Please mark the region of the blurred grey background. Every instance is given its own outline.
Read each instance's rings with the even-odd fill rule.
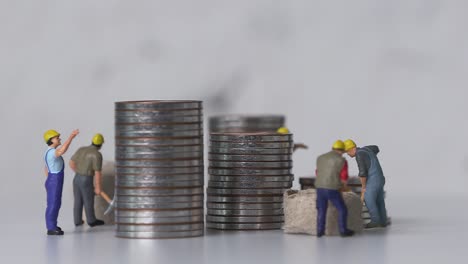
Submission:
[[[227,113],[260,114],[284,114],[296,141],[309,144],[309,151],[299,151],[294,155],[295,187],[299,177],[312,175],[315,169],[315,157],[329,149],[334,140],[352,138],[360,145],[377,144],[381,149],[380,159],[387,179],[387,190],[390,196],[428,194],[435,196],[466,194],[468,163],[466,137],[468,133],[467,112],[468,20],[466,16],[468,2],[452,0],[363,0],[359,1],[253,0],[178,0],[166,1],[72,0],[12,1],[2,0],[0,4],[0,58],[1,116],[3,149],[0,153],[3,174],[0,195],[5,210],[14,210],[16,214],[6,213],[1,221],[15,221],[24,217],[34,218],[38,228],[42,228],[45,203],[43,157],[46,147],[42,138],[45,129],[57,129],[65,140],[73,129],[79,128],[81,132],[65,156],[67,162],[76,148],[89,143],[94,132],[102,132],[107,139],[102,151],[106,160],[114,160],[114,102],[126,100],[175,99],[195,99],[204,101],[205,117]],[[72,173],[67,167],[64,197],[70,196]],[[71,201],[65,201],[61,214],[71,214]],[[348,158],[353,176],[357,173],[355,161]]]

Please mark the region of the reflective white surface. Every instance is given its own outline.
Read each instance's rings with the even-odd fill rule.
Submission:
[[[0,263],[7,263],[144,263],[321,263],[337,263],[344,261],[351,263],[443,263],[454,262],[463,263],[467,256],[468,234],[466,227],[468,220],[467,206],[468,197],[431,197],[401,197],[389,199],[388,204],[389,212],[393,220],[393,225],[385,229],[368,230],[352,238],[330,237],[317,238],[305,235],[284,234],[281,230],[275,231],[241,232],[207,230],[204,237],[181,239],[143,240],[121,239],[114,237],[113,227],[73,227],[70,207],[61,211],[60,222],[66,233],[63,237],[46,236],[43,219],[36,214],[27,219],[8,219],[3,228],[0,243]],[[17,216],[25,216],[29,213],[16,208]],[[32,212],[43,214],[39,209]],[[71,205],[71,200],[65,201]]]
[[[457,200],[450,195],[465,195],[468,182],[467,122],[468,66],[467,1],[388,0],[336,1],[207,0],[141,1],[90,0],[72,1],[0,0],[0,113],[2,149],[0,153],[2,176],[0,187],[0,263],[128,263],[136,261],[208,263],[247,263],[261,260],[273,263],[297,262],[424,263],[443,263],[467,258],[467,199]],[[102,150],[106,161],[114,157],[114,101],[145,99],[199,99],[204,101],[205,116],[224,113],[267,113],[284,114],[297,142],[307,143],[311,149],[294,153],[295,187],[299,177],[315,173],[315,157],[327,151],[336,139],[351,137],[359,144],[378,144],[381,148],[380,158],[387,178],[388,205],[394,224],[388,230],[371,232],[349,239],[283,235],[281,231],[255,232],[207,232],[206,237],[180,240],[131,240],[115,239],[110,228],[74,229],[72,222],[71,184],[73,176],[67,167],[60,223],[67,233],[64,237],[46,237],[44,225],[45,197],[43,167],[44,144],[42,137],[44,130],[55,128],[65,137],[77,127],[81,132],[64,158],[67,162],[76,149],[89,143],[93,133],[102,132],[107,140]],[[349,160],[352,175],[356,174],[355,160]]]

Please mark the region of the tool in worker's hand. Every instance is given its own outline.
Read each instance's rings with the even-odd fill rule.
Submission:
[[[116,203],[115,200],[111,200],[110,198],[105,192],[101,191],[100,195],[105,201],[109,203],[109,206],[104,213],[104,215],[106,215],[110,213],[114,208]]]

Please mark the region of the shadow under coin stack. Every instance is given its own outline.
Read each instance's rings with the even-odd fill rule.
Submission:
[[[285,117],[281,115],[225,115],[223,116],[214,116],[209,119],[209,130],[212,134],[212,132],[257,132],[261,131],[268,132],[276,132],[278,128],[283,127],[285,122]]]
[[[207,191],[207,214],[206,219],[208,228],[234,230],[280,229],[284,223],[283,204],[283,192],[291,187],[293,179],[292,164],[293,138],[292,134],[281,135],[276,133],[262,132],[255,133],[210,133],[209,164],[209,181]]]
[[[117,237],[130,238],[172,238],[202,236],[204,232],[204,201],[203,126],[202,101],[131,101],[131,102],[115,102],[115,133],[116,146],[115,150],[116,168],[116,201],[115,220],[117,227]]]

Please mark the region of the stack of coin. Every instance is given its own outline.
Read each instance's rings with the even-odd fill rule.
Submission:
[[[276,132],[277,129],[284,126],[285,122],[285,117],[281,115],[227,115],[223,116],[217,116],[209,118],[209,132],[258,132],[262,131],[269,132]]]
[[[311,189],[315,188],[315,177],[300,177],[299,180],[299,182],[301,186],[301,190]]]
[[[281,228],[284,221],[283,206],[283,192],[291,187],[294,177],[292,173],[292,161],[293,141],[292,134],[281,135],[276,133],[266,132],[258,132],[256,133],[212,133],[210,137],[209,160],[209,181],[207,191],[207,214],[206,219],[208,228],[232,230],[244,230],[277,229]]]
[[[115,141],[116,199],[115,221],[117,226],[117,236],[127,238],[172,238],[201,236],[204,232],[204,199],[203,126],[202,101],[130,101],[130,102],[115,102]]]

